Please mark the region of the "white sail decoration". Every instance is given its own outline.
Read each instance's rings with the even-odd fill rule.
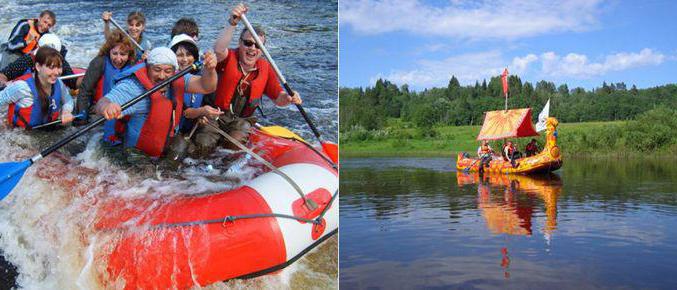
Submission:
[[[549,116],[550,99],[549,99],[541,112],[539,113],[538,118],[538,122],[535,127],[536,131],[538,132],[542,131],[546,129],[546,120]]]

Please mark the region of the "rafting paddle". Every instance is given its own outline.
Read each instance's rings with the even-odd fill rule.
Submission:
[[[266,58],[273,68],[279,80],[281,81],[286,92],[291,96],[293,95],[293,91],[282,74],[274,61],[252,26],[249,22],[246,16],[242,13],[241,18],[244,24],[254,39],[258,47],[262,51]],[[315,136],[319,141],[324,151],[331,159],[334,163],[338,163],[338,145],[334,143],[323,141],[319,132],[301,105],[295,104],[297,108],[312,131]]]
[[[62,139],[31,158],[20,162],[10,162],[0,163],[0,200],[6,197],[18,183],[28,167],[29,167],[39,160],[57,150],[76,138],[80,136],[106,121],[104,118],[99,118],[85,127]],[[192,66],[180,71],[142,94],[129,101],[121,106],[121,112],[137,103],[146,97],[150,95],[179,78],[194,70],[198,70],[202,65],[198,60]]]
[[[39,129],[47,127],[54,125],[61,124],[62,122],[61,118],[56,120],[43,124],[32,127],[31,129]],[[84,117],[84,113],[81,113],[74,116],[74,119],[79,119],[83,117]]]

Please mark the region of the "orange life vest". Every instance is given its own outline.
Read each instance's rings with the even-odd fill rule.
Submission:
[[[38,20],[36,19],[32,19],[27,21],[29,25],[29,31],[24,38],[26,45],[21,51],[25,54],[29,54],[34,49],[37,47],[40,36],[40,34],[37,30],[34,23]],[[32,34],[37,34],[38,36],[29,42],[29,38]]]

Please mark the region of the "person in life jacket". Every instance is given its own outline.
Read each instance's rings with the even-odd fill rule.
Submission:
[[[174,138],[168,148],[167,155],[173,160],[181,160],[186,154],[191,155],[195,155],[196,147],[191,138],[194,126],[198,126],[196,120],[202,116],[211,117],[217,117],[223,114],[223,112],[209,105],[203,105],[204,95],[195,93],[184,93],[183,105],[183,115],[180,122],[180,133],[182,138]],[[182,70],[192,65],[199,57],[199,51],[194,38],[186,34],[180,34],[173,37],[169,46],[176,55],[179,69]],[[187,74],[185,77],[187,83],[195,75]]]
[[[49,31],[56,23],[56,16],[51,10],[45,10],[40,13],[39,19],[23,19],[18,22],[12,30],[7,43],[3,45],[1,49],[3,55],[0,61],[0,70],[16,60],[22,55],[30,53],[38,47],[38,42],[41,36]]]
[[[512,141],[508,141],[504,144],[502,152],[504,160],[509,161],[511,164],[513,168],[517,166],[519,165],[515,163],[517,159],[521,157],[521,152],[517,151]]]
[[[0,87],[4,87],[8,81],[9,81],[21,78],[26,79],[30,75],[35,64],[35,54],[37,50],[31,53],[23,55],[0,71]],[[74,73],[71,66],[65,59],[68,50],[62,44],[58,36],[52,33],[47,33],[42,36],[38,42],[38,47],[48,46],[53,48],[60,52],[63,62],[63,76],[71,75]],[[63,81],[70,89],[77,89],[77,83],[78,79],[74,78]]]
[[[202,76],[193,76],[187,82],[184,76],[127,109],[121,112],[121,105],[142,94],[156,85],[173,75],[178,68],[176,56],[172,50],[166,47],[159,47],[150,51],[146,63],[140,63],[124,71],[117,76],[118,81],[115,87],[96,103],[96,112],[108,120],[116,119],[126,116],[130,117],[125,127],[124,145],[133,153],[140,151],[149,157],[161,157],[169,138],[175,136],[183,109],[183,92],[207,94],[216,89],[217,76],[215,71],[216,59],[213,53],[204,53]]]
[[[115,76],[121,72],[131,67],[135,64],[135,50],[129,39],[119,30],[115,29],[106,37],[106,41],[101,47],[96,57],[90,61],[86,72],[78,91],[76,106],[76,112],[85,116],[75,121],[75,125],[82,125],[88,123],[90,107],[93,105],[113,88],[114,84]],[[117,145],[122,143],[120,133],[116,132],[116,124],[123,121],[110,120],[104,123],[103,130],[104,128],[103,143],[110,145]],[[117,127],[123,127],[122,122]]]
[[[136,47],[134,47],[136,57],[135,61],[137,62],[145,60],[148,52],[152,49],[152,44],[147,38],[143,38],[143,33],[145,30],[145,26],[146,20],[145,15],[139,11],[135,11],[128,14],[127,21],[127,32],[143,49],[147,53],[144,53]],[[110,30],[109,23],[112,16],[112,12],[108,11],[104,11],[102,14],[102,19],[104,22],[104,34],[106,37],[110,34]]]
[[[72,114],[73,106],[73,101],[66,86],[58,78],[62,72],[62,61],[60,53],[51,47],[45,46],[37,50],[34,73],[25,80],[14,81],[4,90],[0,94],[0,105],[8,105],[7,121],[11,126],[29,128],[60,119],[62,124],[67,124],[74,119]]]
[[[483,169],[484,167],[488,167],[491,160],[494,152],[492,148],[490,147],[488,142],[487,140],[483,140],[477,150],[477,154],[481,161],[480,162],[480,168]]]
[[[226,112],[223,118],[219,118],[218,123],[219,127],[236,139],[243,143],[248,141],[249,130],[255,122],[253,115],[256,109],[260,104],[264,94],[275,102],[277,106],[283,107],[292,103],[301,105],[302,101],[297,91],[292,95],[288,95],[281,87],[278,79],[272,66],[266,61],[260,48],[258,48],[251,33],[244,29],[240,35],[237,48],[233,49],[228,48],[240,18],[249,9],[243,4],[238,4],[230,13],[228,23],[215,43],[214,48],[218,62],[217,71],[219,75],[217,89],[213,100],[208,100],[208,104],[212,105]],[[198,129],[195,141],[199,148],[200,155],[210,154],[220,143],[229,148],[238,148],[225,141],[223,137],[210,127],[203,126]],[[267,40],[264,30],[259,27],[253,27],[263,44]]]
[[[534,139],[532,138],[530,142],[526,145],[525,150],[526,157],[535,155],[537,154],[539,150],[536,139]]]

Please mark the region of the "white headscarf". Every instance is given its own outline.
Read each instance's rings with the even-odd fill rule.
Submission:
[[[149,54],[148,53],[147,63],[151,65],[172,65],[176,71],[178,68],[178,64],[176,56],[174,52],[170,48],[164,47],[158,47],[151,50]]]

